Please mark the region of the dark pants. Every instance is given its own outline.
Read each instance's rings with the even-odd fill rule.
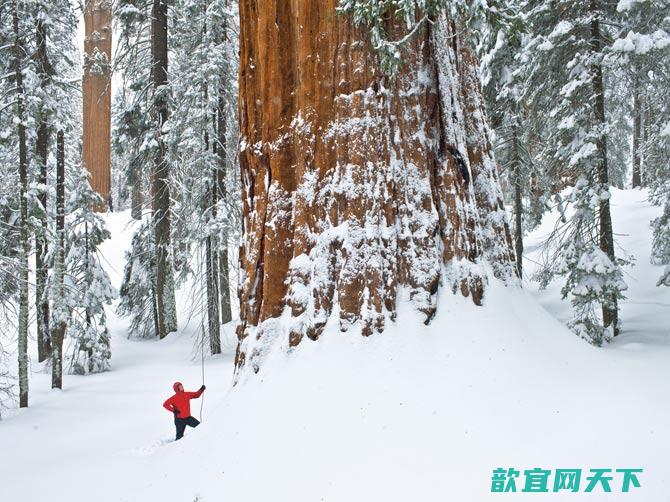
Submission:
[[[184,436],[184,432],[187,425],[191,427],[197,427],[200,423],[198,420],[191,416],[185,418],[179,418],[175,417],[176,435],[176,440],[180,439]]]

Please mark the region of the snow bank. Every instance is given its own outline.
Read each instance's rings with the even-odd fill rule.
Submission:
[[[67,377],[64,392],[47,391],[46,375],[33,375],[33,406],[0,423],[2,494],[7,501],[185,502],[232,501],[236,502],[395,501],[445,500],[472,501],[534,499],[550,501],[581,500],[585,495],[563,492],[532,496],[491,493],[491,475],[494,468],[643,468],[640,487],[628,493],[592,493],[587,500],[661,501],[667,499],[667,446],[670,442],[670,380],[667,290],[652,285],[659,273],[648,264],[649,220],[654,212],[642,191],[613,191],[614,226],[622,244],[638,256],[638,265],[629,271],[629,301],[622,306],[624,330],[620,339],[599,350],[574,336],[535,300],[560,317],[564,314],[554,292],[505,288],[492,280],[481,308],[441,289],[437,314],[431,326],[425,326],[407,301],[399,305],[398,320],[382,334],[364,338],[352,331],[344,334],[329,325],[318,343],[306,339],[290,354],[270,353],[261,372],[231,388],[232,350],[206,363],[207,387],[202,425],[175,444],[171,416],[160,407],[176,378],[192,389],[200,384],[200,364],[192,349],[195,332],[188,329],[161,342],[126,341],[123,322],[114,321],[113,372],[85,377]],[[539,234],[532,234],[527,248],[533,257]]]

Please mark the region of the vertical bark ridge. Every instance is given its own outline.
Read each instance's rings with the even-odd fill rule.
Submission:
[[[84,73],[82,85],[83,97],[83,124],[84,124],[82,153],[84,163],[91,174],[91,187],[103,198],[104,206],[96,209],[103,211],[111,206],[111,76],[110,68],[112,39],[111,21],[112,13],[112,4],[110,0],[86,0],[84,10],[85,30],[84,53]]]
[[[452,31],[437,35],[428,28],[419,31],[404,49],[403,67],[394,79],[383,75],[365,30],[354,27],[348,17],[336,14],[337,0],[312,1],[293,0],[281,10],[275,2],[265,2],[262,13],[254,0],[240,1],[241,36],[240,101],[240,160],[243,195],[244,244],[240,254],[241,273],[240,285],[241,321],[238,330],[238,368],[250,364],[256,371],[267,351],[278,339],[288,347],[297,345],[306,336],[315,340],[330,319],[336,319],[342,332],[358,326],[364,335],[382,331],[388,319],[395,319],[398,294],[407,294],[428,323],[436,310],[436,296],[440,282],[481,304],[487,274],[479,258],[509,260],[493,273],[507,279],[514,262],[495,169],[479,88],[471,81],[476,75],[476,61],[466,51],[451,49]],[[394,38],[402,38],[407,30],[390,22],[387,32]],[[469,70],[465,73],[456,71],[456,61]],[[446,19],[441,19],[440,28],[451,30]]]

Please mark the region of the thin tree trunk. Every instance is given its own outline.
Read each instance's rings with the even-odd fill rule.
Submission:
[[[218,163],[216,171],[216,183],[217,201],[221,200],[225,201],[227,196],[225,182],[226,184],[227,150],[226,145],[227,137],[227,133],[225,109],[225,89],[222,83],[219,87],[218,105],[216,114],[217,120],[217,134],[218,138],[217,145]],[[218,244],[218,255],[216,258],[219,264],[219,283],[218,287],[221,303],[221,321],[224,325],[232,320],[230,289],[230,279],[228,259],[228,249],[227,228],[225,233]]]
[[[297,345],[305,336],[316,340],[335,311],[342,331],[356,329],[366,336],[383,331],[386,323],[395,319],[398,287],[406,291],[416,309],[430,322],[437,308],[436,296],[440,284],[481,304],[486,276],[478,261],[493,263],[501,277],[514,276],[514,258],[478,83],[477,62],[461,37],[462,26],[450,23],[445,14],[422,28],[403,47],[403,66],[394,80],[383,75],[369,39],[369,30],[354,27],[350,17],[335,13],[340,0],[267,1],[260,10],[254,0],[240,0],[240,70],[239,79],[240,163],[243,198],[244,245],[240,251],[240,318],[236,367],[259,369],[264,356],[275,341],[285,347]],[[401,39],[408,33],[403,23],[390,21],[388,32],[391,39]],[[285,314],[291,314],[285,330],[281,328]]]
[[[168,6],[166,0],[153,0],[151,27],[152,65],[152,79],[154,90],[154,111],[156,118],[156,130],[158,150],[155,156],[152,177],[152,204],[156,252],[156,304],[158,316],[158,334],[161,339],[177,329],[176,311],[171,253],[171,226],[169,178],[169,168],[165,156],[165,146],[163,138],[163,127],[168,118],[167,86],[168,82]]]
[[[57,291],[56,298],[64,298],[64,270],[65,266],[64,233],[65,207],[64,138],[64,132],[60,129],[57,133],[56,200],[56,243],[57,247],[55,255],[54,272]],[[63,341],[67,324],[66,318],[68,314],[64,305],[59,309],[54,305],[56,312],[56,318],[52,328],[52,388],[62,388],[63,360]]]
[[[47,162],[51,128],[46,115],[47,111],[42,108],[37,128],[36,147],[36,157],[40,167],[38,181],[41,187],[38,198],[41,213],[39,214],[40,228],[36,233],[35,238],[36,285],[35,294],[37,335],[38,361],[42,362],[50,357],[51,347],[49,332],[49,301],[45,294],[48,272],[46,264],[47,244]],[[41,19],[36,22],[37,47],[36,56],[38,68],[38,75],[42,92],[46,94],[51,78],[52,71],[47,52],[47,29]]]
[[[518,277],[521,279],[523,275],[523,240],[522,217],[523,210],[522,197],[522,185],[521,164],[519,154],[518,131],[518,126],[514,123],[512,134],[512,166],[513,172],[514,194],[515,230],[514,236],[516,260],[516,269]]]
[[[641,153],[640,149],[641,129],[641,108],[639,82],[636,70],[636,76],[633,85],[633,138],[632,167],[632,187],[636,188],[641,186]]]
[[[601,250],[606,253],[610,260],[615,261],[614,243],[609,198],[600,201],[599,210],[599,242]],[[595,100],[594,105],[596,125],[603,131],[606,125],[602,65],[600,61],[595,61],[592,67],[592,83]],[[591,0],[590,7],[592,16],[591,25],[591,45],[592,55],[597,58],[602,52],[602,37],[599,24],[599,0]],[[597,169],[597,177],[602,189],[609,189],[607,154],[606,145],[606,136],[604,132],[597,138],[596,144],[600,157]],[[617,298],[611,298],[608,306],[604,303],[602,307],[603,317],[603,323],[605,327],[611,326],[615,337],[619,334],[618,309]]]
[[[220,329],[218,284],[218,268],[216,262],[217,255],[215,246],[212,245],[213,238],[209,235],[206,239],[206,263],[207,285],[208,330],[210,345],[210,350],[212,354],[217,354],[221,353]]]
[[[133,177],[131,183],[131,217],[136,220],[141,220],[142,216],[142,209],[144,201],[143,198],[143,179],[141,170],[139,166],[135,165],[132,166],[133,172]]]
[[[643,94],[642,104],[641,108],[642,126],[641,151],[641,183],[643,186],[650,177],[654,177],[655,175],[651,170],[651,165],[648,158],[649,150],[649,143],[652,107],[649,97],[649,93],[645,90]]]
[[[218,239],[210,231],[206,238],[206,271],[208,331],[211,354],[217,354],[221,353],[220,330],[219,297],[218,282],[219,278],[217,245]],[[207,186],[207,195],[203,209],[210,212],[212,222],[216,220],[218,196],[217,189],[217,167],[215,166],[210,173]],[[204,142],[205,152],[209,153],[210,144],[208,131],[209,123],[208,118],[209,110],[203,118],[205,122]],[[208,100],[208,94],[207,83],[204,81],[204,99],[206,104]],[[215,155],[218,148],[214,140],[212,148]]]
[[[218,103],[216,112],[218,147],[217,151],[219,160],[216,179],[217,193],[218,200],[227,201],[226,181],[226,174],[228,158],[227,137],[226,95],[228,91],[221,79],[218,90]],[[220,237],[218,258],[219,266],[219,292],[221,303],[221,321],[224,325],[232,320],[232,314],[230,288],[230,275],[228,259],[228,229],[226,229],[225,234]],[[228,37],[228,28],[226,18],[224,18],[222,33],[223,38],[222,42],[225,43]],[[228,0],[223,0],[225,8]],[[222,206],[227,207],[227,203]]]
[[[27,407],[29,386],[28,377],[28,361],[27,352],[29,309],[29,266],[28,259],[30,250],[27,208],[27,144],[25,122],[25,100],[22,70],[22,61],[24,54],[20,36],[19,27],[18,0],[14,0],[12,14],[14,41],[14,68],[16,83],[19,150],[19,173],[20,185],[19,189],[20,205],[20,240],[19,261],[20,265],[19,280],[19,304],[18,337],[19,394],[19,407]]]

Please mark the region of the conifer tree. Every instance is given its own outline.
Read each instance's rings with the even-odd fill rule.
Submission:
[[[29,313],[29,265],[28,261],[30,252],[28,212],[28,164],[26,126],[26,98],[23,75],[23,68],[25,61],[25,50],[20,28],[20,18],[23,14],[19,9],[18,0],[13,0],[11,5],[13,36],[13,69],[15,89],[16,118],[19,154],[18,162],[19,186],[19,250],[18,254],[20,271],[19,278],[18,351],[19,381],[19,395],[20,407],[28,407],[28,357],[27,352]]]
[[[549,110],[547,121],[554,136],[547,144],[545,156],[559,161],[554,177],[566,177],[573,188],[565,201],[573,208],[565,223],[561,222],[549,240],[544,283],[556,274],[566,277],[566,283],[562,291],[564,298],[570,296],[576,315],[571,324],[577,333],[597,345],[619,333],[618,304],[626,288],[620,267],[624,263],[615,256],[613,231],[609,204],[608,133],[610,127],[605,111],[604,67],[611,33],[607,33],[615,14],[612,4],[598,0],[587,2],[528,2],[528,14],[533,35],[525,49],[528,101],[533,110]],[[595,313],[597,303],[602,309],[602,318]],[[554,71],[548,76],[546,68]]]

